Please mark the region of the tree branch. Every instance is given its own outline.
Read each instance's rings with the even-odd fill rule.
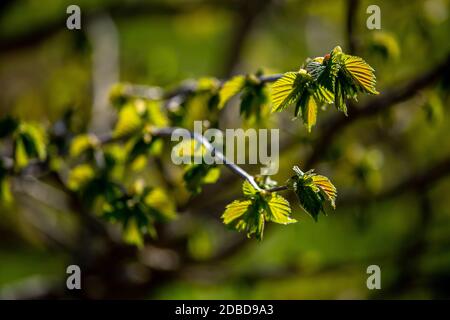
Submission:
[[[223,76],[228,77],[233,73],[239,61],[240,56],[246,40],[252,29],[259,15],[265,11],[271,5],[272,0],[250,0],[242,2],[242,6],[238,12],[237,10],[236,25],[231,42],[228,56],[226,60],[222,74]]]
[[[346,198],[341,198],[338,205],[355,205],[367,203],[371,201],[379,201],[393,198],[411,191],[416,191],[425,190],[438,181],[450,175],[450,156],[449,156],[428,167],[427,169],[416,170],[417,173],[410,176],[389,188],[387,188],[381,193],[373,195],[359,195],[349,196]]]
[[[357,13],[359,8],[360,2],[359,0],[347,0],[347,17],[346,23],[347,41],[347,45],[349,54],[355,55],[358,50],[358,41],[356,36],[355,29]]]

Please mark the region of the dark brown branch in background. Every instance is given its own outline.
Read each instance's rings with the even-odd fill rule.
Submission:
[[[357,54],[358,50],[358,41],[355,30],[357,19],[357,13],[360,6],[360,0],[347,0],[347,4],[346,29],[348,53],[353,55]]]
[[[232,38],[224,66],[224,68],[220,75],[228,78],[233,72],[239,62],[246,40],[251,32],[258,17],[269,7],[272,0],[250,0],[246,1],[242,1],[242,6],[237,13],[235,27],[232,33]]]
[[[133,18],[141,16],[169,16],[189,13],[205,6],[214,6],[215,9],[221,9],[239,11],[241,4],[236,0],[223,0],[216,1],[205,0],[201,1],[186,1],[175,3],[158,1],[157,3],[153,2],[116,2],[108,3],[101,7],[81,8],[82,12],[82,24],[86,22],[100,13],[109,13],[113,19],[126,18]],[[5,35],[0,35],[0,53],[3,54],[17,50],[33,47],[48,39],[62,31],[66,30],[66,22],[67,16],[64,10],[63,15],[48,20],[40,25],[36,25],[28,30],[17,34]],[[84,32],[82,27],[81,32]]]
[[[387,188],[381,193],[374,195],[363,195],[349,196],[338,200],[338,205],[355,205],[369,203],[372,201],[380,201],[393,198],[412,191],[424,191],[430,188],[431,185],[449,176],[450,174],[450,155],[424,169],[417,170],[417,173],[411,175],[393,186]]]

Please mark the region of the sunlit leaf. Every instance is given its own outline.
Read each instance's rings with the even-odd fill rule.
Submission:
[[[139,226],[137,222],[134,218],[130,218],[127,222],[124,228],[123,233],[123,238],[126,243],[130,244],[135,245],[138,247],[142,247],[144,243],[143,236],[142,232],[139,230]]]
[[[298,222],[290,217],[291,209],[288,201],[280,195],[276,194],[273,194],[268,202],[268,207],[266,211],[267,213],[268,221],[272,221],[276,223],[283,224],[288,224]]]
[[[203,181],[204,184],[211,184],[217,182],[217,181],[220,177],[220,168],[218,167],[214,167],[209,170],[208,171],[206,175],[204,176]]]
[[[204,184],[208,184],[215,183],[218,179],[220,175],[220,169],[216,167],[211,165],[201,164],[191,164],[185,167],[185,171],[183,177],[186,187],[191,193],[196,194],[200,193]]]
[[[29,159],[37,158],[42,161],[46,159],[47,155],[47,136],[43,128],[37,124],[33,123],[22,122],[18,127],[15,134],[16,138],[15,147],[15,154],[16,168],[21,169],[25,167],[28,163]]]
[[[166,219],[173,219],[176,215],[176,211],[174,201],[174,199],[169,198],[167,194],[163,189],[159,188],[152,188],[145,197],[144,202],[146,205],[156,210]]]
[[[236,200],[227,206],[224,213],[222,217],[224,223],[229,226],[240,232],[246,233],[247,237],[251,237],[253,235],[259,240],[261,240],[263,236],[264,226],[265,222],[264,215],[261,211],[258,203],[253,201],[247,200]]]
[[[11,191],[11,187],[9,178],[5,176],[0,176],[0,207],[3,206],[9,206],[13,201],[13,197]]]
[[[346,116],[347,114],[347,106],[345,100],[345,95],[343,90],[344,90],[342,86],[339,81],[336,81],[334,95],[334,101],[335,105],[338,110],[343,112]]]
[[[246,233],[248,237],[255,236],[258,240],[262,239],[266,220],[281,224],[288,224],[297,222],[290,217],[291,210],[288,201],[281,196],[275,193],[270,193],[257,191],[247,180],[243,185],[243,192],[246,200],[237,200],[228,205],[222,217],[224,223],[229,226],[238,231]]]
[[[320,175],[312,175],[312,179],[314,184],[320,188],[322,192],[326,195],[327,199],[329,200],[332,207],[335,208],[335,202],[337,194],[337,191],[335,187],[327,177]]]
[[[165,113],[164,113],[160,102],[152,100],[153,101],[148,101],[146,102],[147,106],[147,116],[149,123],[155,126],[159,127],[163,127],[168,126],[169,122],[169,121]]]
[[[295,99],[298,95],[301,88],[299,83],[304,75],[297,72],[287,72],[272,85],[272,112],[278,112],[282,110],[295,101]]]
[[[95,175],[95,171],[93,167],[87,164],[82,164],[73,168],[70,172],[68,177],[67,186],[72,190],[77,191],[79,190],[89,182]]]
[[[250,200],[236,200],[226,206],[226,208],[222,216],[223,221],[225,224],[229,224],[235,220],[241,217],[248,210],[252,203]]]
[[[301,111],[302,119],[308,130],[308,132],[311,132],[311,128],[316,124],[317,118],[317,112],[318,106],[314,97],[309,94],[304,93],[304,97],[300,97],[298,104],[298,106]]]
[[[16,139],[15,144],[15,149],[14,154],[15,154],[14,158],[15,162],[15,168],[19,170],[25,168],[28,164],[29,159],[27,154],[23,140],[20,137]]]
[[[77,157],[79,156],[85,152],[92,149],[96,146],[98,145],[98,140],[94,135],[86,134],[75,136],[71,142],[70,147],[69,153],[71,157]]]
[[[141,115],[138,111],[135,105],[131,103],[129,103],[120,110],[118,115],[118,119],[113,132],[113,137],[120,137],[125,136],[134,132],[138,130],[142,126],[142,122]]]
[[[376,78],[374,73],[374,69],[369,65],[361,58],[356,56],[347,55],[343,54],[341,58],[342,64],[342,69],[350,76],[353,81],[353,84],[357,87],[359,91],[372,94],[379,94],[375,87],[376,83]]]
[[[234,96],[240,92],[244,87],[245,83],[245,76],[240,75],[232,78],[223,84],[223,85],[219,92],[219,100],[218,109],[222,109],[227,102]]]
[[[256,194],[257,192],[257,190],[252,186],[248,180],[245,180],[243,184],[242,189],[244,196],[246,196],[250,197]]]
[[[318,86],[324,88],[330,92],[335,92],[334,88],[337,76],[341,66],[339,62],[342,51],[340,47],[335,47],[331,52],[322,59],[321,58],[323,68],[317,69],[315,75]]]

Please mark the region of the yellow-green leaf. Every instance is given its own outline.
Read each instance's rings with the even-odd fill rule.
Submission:
[[[249,206],[253,203],[249,200],[235,200],[227,206],[222,216],[223,222],[226,224],[230,224],[230,223],[244,215],[244,214],[249,208]]]
[[[356,56],[347,55],[343,55],[342,60],[344,69],[347,73],[354,81],[357,87],[363,92],[374,94],[380,94],[375,88],[376,82],[376,78],[374,73],[374,69],[369,65],[361,58]]]
[[[95,147],[98,143],[98,139],[94,136],[89,134],[83,134],[75,137],[71,142],[69,153],[71,157],[77,157],[91,148]]]
[[[285,198],[277,194],[273,194],[268,202],[268,220],[281,224],[288,224],[298,222],[290,217],[291,209],[289,203]]]
[[[82,187],[88,182],[95,176],[95,172],[91,165],[86,164],[82,164],[75,167],[70,171],[67,183],[69,189],[76,191],[80,189]]]
[[[1,178],[0,176],[0,208],[3,204],[5,206],[9,206],[12,202],[13,201],[13,197],[11,191],[9,178],[5,177]]]
[[[320,175],[313,175],[312,178],[313,182],[316,186],[320,188],[320,189],[327,197],[331,204],[334,209],[335,207],[335,200],[337,196],[337,191],[335,187],[327,177]]]
[[[316,102],[314,98],[311,96],[309,96],[306,103],[302,108],[302,115],[303,121],[306,126],[308,130],[308,132],[311,132],[311,128],[316,124],[317,116],[317,111],[318,107]]]
[[[241,75],[231,78],[229,81],[225,82],[220,90],[219,95],[219,100],[218,109],[222,109],[227,102],[234,96],[240,92],[244,87],[245,83],[245,77]]]
[[[220,168],[216,167],[213,168],[209,169],[207,173],[204,177],[203,179],[203,183],[207,184],[211,184],[216,183],[220,176]]]
[[[245,180],[242,187],[243,194],[246,196],[251,196],[257,193],[257,190],[252,186],[248,180]]]
[[[121,137],[130,134],[138,129],[142,125],[142,121],[141,116],[138,111],[135,105],[130,103],[123,107],[118,114],[118,118],[113,134],[114,137]]]
[[[158,127],[163,127],[168,125],[169,121],[166,115],[162,110],[160,101],[156,101],[152,100],[147,102],[146,101],[147,105],[148,118],[151,124]]]
[[[28,165],[28,161],[29,161],[28,157],[23,140],[21,138],[17,138],[15,142],[15,165],[16,169],[22,169]]]
[[[272,85],[272,96],[271,94],[272,102],[272,112],[279,111],[283,110],[288,104],[292,102],[295,84],[298,74],[297,72],[287,72]]]
[[[144,200],[145,204],[155,209],[159,212],[164,215],[164,217],[168,219],[172,219],[176,216],[176,212],[174,202],[174,200],[169,198],[164,190],[160,188],[154,188],[147,194]]]
[[[126,243],[130,244],[135,245],[138,247],[142,247],[144,243],[143,238],[143,236],[139,229],[139,227],[137,222],[134,218],[130,218],[132,219],[129,219],[123,231],[123,238]]]

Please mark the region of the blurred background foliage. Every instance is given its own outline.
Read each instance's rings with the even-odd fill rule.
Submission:
[[[219,218],[226,204],[240,195],[240,180],[224,170],[217,184],[204,186],[202,194],[191,198],[182,182],[182,171],[171,164],[169,145],[164,145],[166,156],[141,160],[132,171],[119,173],[130,181],[140,177],[148,184],[165,188],[180,215],[173,221],[156,227],[160,236],[156,239],[148,239],[142,249],[118,244],[116,226],[100,224],[113,236],[109,241],[97,239],[90,217],[80,216],[80,206],[56,188],[25,175],[13,181],[12,205],[0,204],[0,297],[47,297],[207,299],[418,298],[450,298],[450,207],[448,203],[450,165],[449,68],[450,44],[448,40],[450,4],[448,0],[368,1],[234,0],[76,1],[82,11],[82,31],[70,31],[65,28],[66,8],[75,1],[51,0],[4,0],[0,5],[0,117],[11,115],[51,126],[71,113],[70,133],[102,132],[99,127],[111,128],[117,116],[117,108],[95,109],[104,86],[119,82],[160,86],[171,89],[185,79],[207,77],[225,78],[238,73],[253,73],[263,69],[268,74],[296,70],[307,57],[323,56],[337,45],[362,57],[375,68],[380,100],[373,106],[376,111],[360,114],[358,105],[370,106],[370,97],[362,97],[347,118],[333,109],[322,111],[316,127],[310,135],[299,121],[291,121],[291,113],[271,115],[267,126],[281,129],[282,152],[277,180],[283,181],[290,177],[292,165],[310,165],[329,177],[338,189],[337,209],[316,223],[293,202],[293,216],[299,223],[268,228],[263,241],[247,240],[244,235],[227,230]],[[85,276],[82,293],[64,292],[66,265],[80,263]],[[242,127],[238,104],[232,102],[217,120],[220,128]],[[366,286],[366,267],[372,264],[380,265],[382,272],[382,290],[369,291]],[[381,9],[381,30],[367,30],[366,25],[366,7],[376,3]],[[208,119],[207,110],[200,102],[192,119]],[[413,81],[428,73],[432,75],[418,84]],[[403,94],[402,98],[391,100],[382,97]],[[246,166],[250,172],[258,173],[258,166]]]

